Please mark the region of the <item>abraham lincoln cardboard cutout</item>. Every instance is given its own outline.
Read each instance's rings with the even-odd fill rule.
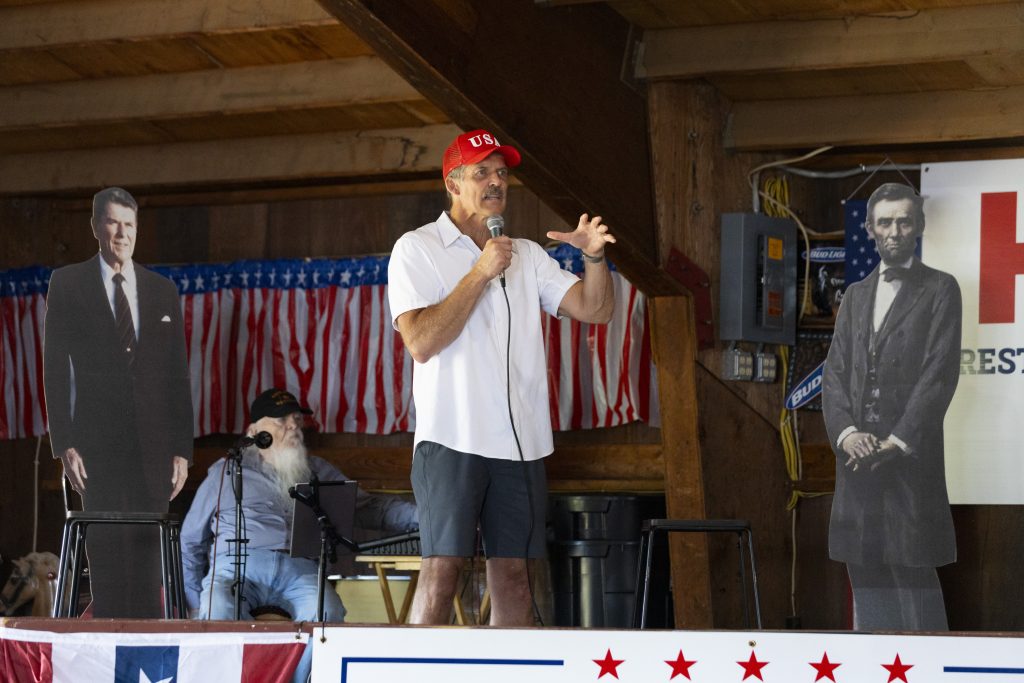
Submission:
[[[948,626],[936,568],[956,560],[955,538],[945,480],[943,419],[958,383],[962,309],[959,284],[950,274],[928,267],[915,256],[915,243],[926,227],[922,198],[909,186],[891,183],[880,186],[869,198],[865,227],[882,260],[866,279],[850,286],[842,301],[824,371],[823,410],[830,441],[837,457],[836,482],[829,532],[830,558],[847,564],[854,598],[854,627],[858,630],[947,630]]]

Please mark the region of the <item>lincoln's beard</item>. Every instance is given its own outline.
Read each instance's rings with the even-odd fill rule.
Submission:
[[[303,482],[308,482],[311,476],[311,471],[309,466],[307,449],[301,440],[289,440],[289,442],[281,445],[275,445],[264,451],[264,459],[271,467],[273,482],[281,499],[286,503],[290,500],[288,489],[298,483]]]

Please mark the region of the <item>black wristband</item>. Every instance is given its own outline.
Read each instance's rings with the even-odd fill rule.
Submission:
[[[599,256],[593,256],[586,253],[581,250],[581,254],[586,262],[596,264],[604,262],[605,258],[603,254]]]

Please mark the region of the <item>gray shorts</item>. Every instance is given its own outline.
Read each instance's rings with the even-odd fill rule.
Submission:
[[[433,442],[423,441],[418,444],[414,456],[411,478],[419,513],[422,557],[440,556],[469,557],[476,554],[476,534],[478,523],[483,541],[484,555],[489,558],[542,558],[546,556],[545,527],[547,500],[547,484],[543,459],[526,462],[494,459],[456,451]],[[530,500],[534,511],[530,515]]]

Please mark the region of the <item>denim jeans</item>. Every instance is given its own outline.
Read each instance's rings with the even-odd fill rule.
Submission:
[[[260,606],[276,606],[292,614],[293,621],[315,621],[317,612],[318,564],[311,560],[291,557],[286,553],[267,550],[250,550],[245,567],[245,584],[242,596],[241,620],[252,620],[250,609]],[[234,619],[234,597],[231,590],[234,574],[232,559],[225,554],[218,557],[213,592],[212,610],[210,609],[211,575],[207,574],[202,583],[200,619],[229,620]],[[336,592],[328,585],[325,590],[325,621],[335,623],[343,622],[346,611]],[[307,647],[296,669],[293,681],[300,683],[308,680],[311,664],[311,641]]]

